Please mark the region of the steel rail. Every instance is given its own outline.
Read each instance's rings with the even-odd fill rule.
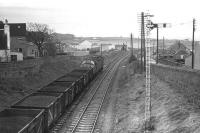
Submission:
[[[75,106],[71,108],[68,110],[67,108],[67,112],[64,113],[53,127],[50,132],[52,133],[56,133],[59,132],[64,125],[68,119],[68,118],[73,111],[79,103],[80,101],[79,99],[78,102],[71,106]],[[97,76],[100,78],[101,76],[105,77],[105,74],[106,76],[109,70],[109,67],[111,70],[112,66],[111,65],[116,61],[117,61],[119,57],[120,59],[122,55],[121,54],[117,55],[109,64],[107,64],[104,68],[105,73],[102,75]],[[90,84],[96,82],[96,80],[99,78],[95,78]],[[100,85],[103,81],[102,79],[98,84],[99,87]],[[94,89],[90,89],[89,92],[86,93],[91,93],[93,90]]]
[[[88,131],[85,132],[93,132],[100,112],[102,106],[106,95],[107,93],[112,79],[115,71],[118,66],[118,64],[125,58],[121,58],[123,59],[120,59],[120,61],[116,60],[117,64],[115,63],[113,64],[114,68],[114,70],[112,66],[104,76],[101,81],[99,85],[97,86],[95,91],[92,96],[89,100],[89,101],[86,105],[86,106],[78,120],[76,124],[72,130],[71,133],[73,133],[77,131],[78,127],[80,128],[81,127],[90,127],[92,126],[91,131],[86,130]],[[98,99],[97,97],[94,101],[94,99],[97,93],[98,90],[99,92],[100,85],[101,87],[103,81],[104,81],[108,74],[112,73],[110,74],[112,75],[110,75],[108,83],[106,85],[106,90],[103,90],[104,92],[103,96],[100,99],[100,103],[95,103],[99,100]],[[84,124],[81,125],[80,123],[82,119],[84,121],[83,118],[84,115],[89,115],[90,117],[90,119],[87,119],[87,122],[84,122]],[[93,125],[88,124],[84,125],[86,123],[91,123],[89,122],[92,121],[94,122],[91,122],[92,124]],[[93,103],[95,106],[92,106],[92,102],[95,102]],[[83,128],[80,132],[84,132]],[[95,108],[96,106],[97,104],[98,106],[99,107]],[[90,108],[92,108],[91,112],[90,109]],[[95,116],[95,118],[91,117],[94,116]],[[92,107],[89,106],[91,105]],[[97,96],[99,96],[98,94]],[[87,111],[89,112],[86,112]],[[92,114],[94,115],[91,115]]]

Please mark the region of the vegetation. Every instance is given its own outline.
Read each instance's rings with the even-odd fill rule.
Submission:
[[[56,54],[56,48],[57,50],[56,45],[54,42],[48,41],[50,42],[45,43],[44,48],[46,49],[49,56],[55,56]]]
[[[45,47],[45,42],[49,42],[52,41],[53,37],[52,35],[53,31],[53,30],[49,28],[49,26],[45,24],[33,23],[28,23],[27,26],[27,37],[26,35],[27,40],[32,42],[37,46],[39,51],[39,55],[40,57],[43,56],[43,52]]]
[[[134,56],[136,55],[131,55],[129,59],[129,63],[130,63],[137,60],[138,59]]]

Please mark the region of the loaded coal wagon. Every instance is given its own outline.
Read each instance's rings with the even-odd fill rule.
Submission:
[[[64,82],[57,82],[55,81],[42,88],[37,92],[41,92],[56,93],[63,93],[65,101],[64,99],[64,103],[65,107],[66,107],[72,103],[74,97],[75,83],[70,81],[66,82],[68,81]]]
[[[61,77],[54,81],[57,82],[73,82],[75,87],[74,88],[73,95],[72,93],[73,96],[73,100],[75,96],[76,97],[83,88],[84,82],[83,76],[78,76],[71,74],[73,73],[70,73],[66,74],[67,75]]]
[[[45,133],[45,115],[44,110],[38,109],[21,109],[13,108],[9,108],[0,112],[0,132],[3,133]]]
[[[30,109],[44,109],[45,117],[45,121],[44,125],[45,129],[45,133],[47,133],[50,126],[56,121],[63,111],[64,103],[64,98],[62,94],[60,93],[53,93],[39,92],[35,92],[19,101],[10,107],[13,107],[11,108]]]

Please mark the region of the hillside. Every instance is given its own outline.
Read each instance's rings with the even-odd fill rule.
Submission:
[[[72,34],[65,34],[57,33],[53,33],[54,38],[56,41],[56,39],[61,41],[66,40],[72,40],[76,37]]]

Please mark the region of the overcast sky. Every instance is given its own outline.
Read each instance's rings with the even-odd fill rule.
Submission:
[[[192,39],[192,20],[194,17],[197,21],[197,29],[195,35],[196,40],[200,40],[200,2],[197,0],[130,0],[5,0],[0,1],[0,20],[7,18],[9,22],[15,23],[20,22],[26,23],[27,22],[32,22],[45,23],[52,27],[56,32],[63,33],[70,33],[79,36],[129,36],[131,32],[137,37],[139,33],[138,23],[137,16],[141,11],[148,11],[155,16],[151,19],[156,23],[162,23],[164,22],[172,24],[172,28],[160,29],[160,38],[165,35],[165,38],[186,39]],[[156,32],[154,29],[151,36],[156,37]]]

